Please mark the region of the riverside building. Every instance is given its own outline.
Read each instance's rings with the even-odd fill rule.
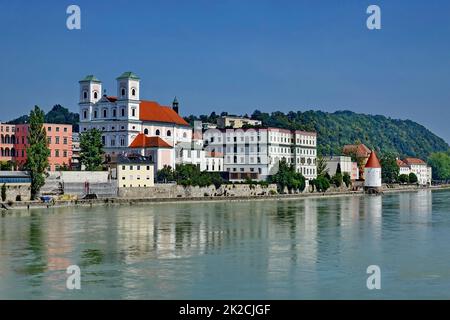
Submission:
[[[279,162],[284,159],[289,165],[293,165],[296,171],[303,174],[308,181],[317,178],[316,166],[317,150],[317,136],[315,132],[310,132],[295,130],[289,130],[270,127],[264,128],[218,129],[209,129],[203,133],[203,137],[205,148],[209,151],[223,154],[224,160],[224,171],[228,172],[230,180],[244,180],[248,178],[256,180],[264,180],[269,176],[278,173]]]

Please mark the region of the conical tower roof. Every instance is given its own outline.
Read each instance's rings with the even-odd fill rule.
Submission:
[[[368,160],[365,166],[365,168],[381,168],[381,166],[377,156],[375,152],[376,151],[372,151]]]

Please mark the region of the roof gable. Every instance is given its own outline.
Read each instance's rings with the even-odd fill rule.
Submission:
[[[129,147],[132,148],[171,148],[173,147],[159,137],[149,137],[142,133],[139,133],[130,145]]]

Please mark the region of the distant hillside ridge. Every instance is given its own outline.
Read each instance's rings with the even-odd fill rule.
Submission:
[[[361,114],[350,111],[337,111],[333,113],[318,111],[292,111],[287,113],[279,112],[266,113],[256,110],[249,118],[261,120],[264,126],[270,126],[296,130],[316,131],[318,135],[318,153],[322,155],[342,155],[342,146],[360,142],[381,153],[391,152],[401,157],[417,157],[426,160],[432,152],[448,151],[450,147],[448,143],[423,126],[411,120],[402,120],[389,118],[381,115],[375,115]],[[184,119],[191,123],[195,120],[216,123],[218,116],[214,111],[211,115],[189,116]],[[224,111],[221,115],[228,115]]]
[[[60,105],[55,105],[45,116],[45,123],[66,124],[72,124],[74,132],[79,132],[79,114],[71,112],[66,108]],[[23,124],[29,121],[29,115],[25,115],[8,122],[8,124]]]

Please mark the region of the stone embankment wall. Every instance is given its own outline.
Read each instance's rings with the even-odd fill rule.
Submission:
[[[4,202],[17,201],[29,201],[31,196],[31,192],[30,187],[29,185],[7,185],[6,188],[6,201]]]
[[[191,198],[214,197],[240,197],[263,196],[276,194],[277,186],[274,184],[267,186],[240,184],[228,185],[224,185],[216,189],[215,186],[204,187],[192,186],[185,187],[174,184],[156,184],[156,186],[144,188],[119,188],[118,196],[121,198],[159,198],[163,199],[172,198]]]

